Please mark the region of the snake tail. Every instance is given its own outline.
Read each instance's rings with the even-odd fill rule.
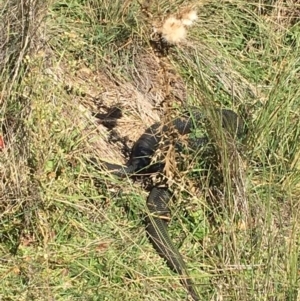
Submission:
[[[186,266],[181,254],[179,252],[177,248],[173,243],[168,233],[167,226],[167,222],[161,217],[169,215],[168,202],[170,198],[170,194],[166,189],[154,187],[151,191],[148,197],[147,202],[147,206],[149,210],[149,214],[146,219],[146,230],[150,241],[157,252],[166,262],[170,269],[182,276],[181,283],[185,286],[192,297],[194,301],[198,301],[200,300],[199,296],[195,290],[193,282],[191,281],[187,272]]]

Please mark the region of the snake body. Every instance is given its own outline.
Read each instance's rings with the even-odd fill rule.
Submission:
[[[172,270],[182,276],[181,281],[195,301],[200,300],[192,282],[189,278],[184,260],[178,250],[173,243],[168,233],[167,224],[163,217],[169,214],[168,203],[170,196],[168,190],[164,188],[154,187],[150,192],[146,202],[150,214],[146,218],[146,230],[150,241],[157,252],[167,263]],[[169,129],[172,125],[181,135],[189,133],[192,131],[194,124],[206,117],[201,112],[197,111],[191,114],[187,119],[176,118],[170,126],[161,126],[158,122],[149,127],[136,142],[133,146],[128,164],[124,167],[116,164],[104,163],[107,169],[117,176],[128,176],[139,173],[148,174],[154,171],[162,171],[164,166],[161,162],[151,166],[151,160],[158,147],[163,136]],[[216,109],[215,112],[221,119],[222,127],[239,137],[242,133],[243,129],[243,123],[236,113],[230,110],[224,109]],[[208,137],[203,137],[193,142],[198,145],[207,143]]]

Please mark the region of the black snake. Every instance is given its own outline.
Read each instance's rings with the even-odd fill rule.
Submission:
[[[168,233],[166,220],[161,217],[169,215],[168,203],[170,195],[167,189],[156,186],[152,188],[147,199],[147,205],[149,213],[146,219],[146,230],[149,238],[152,244],[160,256],[165,259],[170,268],[181,276],[181,282],[187,289],[195,301],[200,300],[199,296],[196,291],[193,284],[188,275],[184,261],[180,253],[173,243]],[[173,127],[182,135],[190,133],[195,125],[197,126],[198,121],[202,121],[207,119],[201,111],[192,111],[189,117],[185,119],[179,118],[175,119],[170,126],[162,126],[158,122],[149,127],[135,143],[131,151],[130,158],[126,166],[112,164],[105,162],[104,164],[109,171],[115,175],[120,176],[128,176],[136,174],[148,174],[158,171],[162,171],[164,167],[164,163],[151,164],[152,157],[158,148],[160,142],[163,138],[163,135]],[[236,113],[231,110],[223,109],[215,109],[214,114],[220,119],[222,127],[227,131],[235,136],[240,137],[243,132],[243,123]],[[196,144],[199,146],[208,143],[208,137],[197,138]]]

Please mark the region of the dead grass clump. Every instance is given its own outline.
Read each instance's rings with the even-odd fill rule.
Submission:
[[[277,33],[284,31],[298,23],[300,19],[300,3],[294,0],[286,1],[278,0],[273,2],[273,4],[266,9],[262,11],[262,14],[265,15],[266,20],[271,23],[271,25]]]
[[[20,70],[24,63],[24,58],[33,49],[40,45],[42,40],[41,32],[39,30],[41,22],[45,13],[45,8],[46,6],[44,1],[36,0],[32,1],[28,0],[16,1],[8,1],[2,3],[1,10],[2,20],[0,28],[0,43],[1,47],[0,56],[0,64],[2,72],[5,70],[10,75],[10,79],[14,82],[21,71]]]
[[[26,95],[22,80],[26,73],[27,69],[26,59],[40,44],[42,40],[41,33],[38,29],[45,12],[45,3],[42,1],[6,1],[2,3],[0,8],[2,20],[0,27],[0,57],[1,81],[0,85],[1,93],[1,110],[0,108],[1,135],[5,143],[5,147],[2,151],[0,155],[1,178],[0,182],[1,200],[2,242],[7,241],[11,252],[16,252],[22,231],[28,226],[32,227],[28,211],[33,204],[37,205],[39,202],[39,190],[36,183],[32,178],[32,174],[35,162],[31,161],[32,157],[30,146],[30,138],[31,134],[26,125],[27,118],[30,111],[30,100]],[[15,218],[15,223],[13,226],[10,221]]]

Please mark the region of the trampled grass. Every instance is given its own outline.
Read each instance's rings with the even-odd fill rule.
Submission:
[[[147,210],[145,203],[147,193],[139,182],[114,177],[101,167],[95,168],[87,159],[96,158],[114,163],[125,163],[131,146],[149,125],[159,120],[168,121],[191,105],[199,107],[213,117],[211,107],[223,107],[233,109],[241,115],[247,125],[247,134],[235,147],[225,141],[216,124],[210,134],[216,137],[217,160],[207,172],[202,172],[206,166],[195,152],[189,155],[183,165],[185,169],[179,172],[173,170],[170,162],[169,180],[174,194],[169,232],[184,258],[202,300],[300,300],[299,283],[300,268],[299,261],[300,226],[299,221],[300,172],[299,121],[300,92],[299,87],[300,7],[298,1],[149,1],[141,6],[138,1],[38,1],[3,1],[0,8],[2,22],[0,42],[1,89],[0,134],[6,144],[0,153],[0,300],[186,300],[187,294],[179,281],[179,276],[173,273],[156,253],[146,237],[143,220]],[[151,41],[154,27],[169,14],[178,13],[185,5],[196,5],[199,19],[189,30],[186,42],[169,49],[167,56],[161,56]]]

